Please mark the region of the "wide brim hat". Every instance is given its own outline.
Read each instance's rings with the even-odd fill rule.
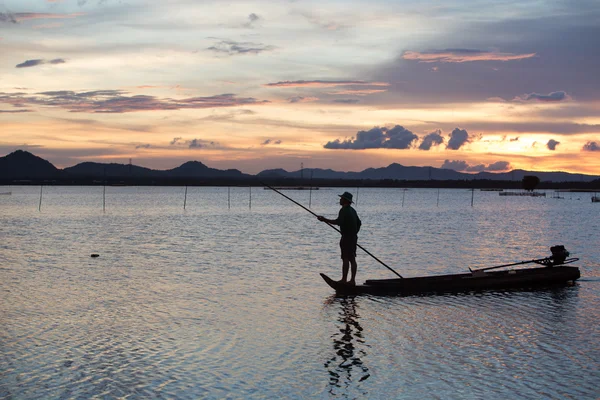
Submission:
[[[353,199],[352,201],[353,196],[352,194],[348,192],[345,192],[341,195],[337,195],[340,197],[346,200],[350,203],[353,203]]]

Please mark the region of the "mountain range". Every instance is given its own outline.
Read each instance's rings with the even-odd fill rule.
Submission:
[[[151,179],[164,180],[205,179],[211,180],[226,179],[230,180],[265,179],[285,179],[306,180],[310,179],[327,180],[394,180],[413,181],[474,180],[519,181],[528,175],[535,175],[543,182],[589,182],[600,180],[600,175],[575,174],[564,172],[534,172],[519,169],[501,173],[481,172],[474,174],[462,173],[454,170],[431,167],[411,167],[394,163],[382,168],[369,168],[359,172],[344,172],[327,169],[311,168],[289,172],[282,169],[271,169],[262,171],[256,175],[246,174],[236,169],[222,170],[211,168],[198,161],[189,161],[176,168],[165,170],[156,170],[128,164],[84,162],[64,169],[58,169],[48,161],[23,150],[18,150],[0,158],[0,179],[4,181],[39,180],[94,179],[94,180],[111,179],[146,180]]]

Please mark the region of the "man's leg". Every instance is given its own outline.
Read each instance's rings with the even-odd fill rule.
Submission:
[[[342,272],[342,277],[341,282],[345,282],[344,283],[347,281],[347,277],[349,269],[350,261],[346,258],[343,259]]]
[[[355,285],[355,280],[357,272],[357,263],[355,258],[354,258],[350,260],[351,270],[351,278],[349,282],[350,284]]]

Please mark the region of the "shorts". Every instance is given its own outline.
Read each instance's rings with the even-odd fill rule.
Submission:
[[[341,257],[343,259],[347,259],[351,261],[355,259],[356,255],[357,241],[357,236],[342,236],[340,241]]]

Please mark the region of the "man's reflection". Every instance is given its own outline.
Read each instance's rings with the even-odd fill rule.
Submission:
[[[357,306],[354,297],[346,297],[342,298],[334,298],[330,301],[332,305],[340,304],[341,308],[337,322],[338,331],[332,336],[333,340],[334,356],[324,364],[329,372],[330,394],[336,394],[336,388],[349,388],[353,382],[356,384],[370,378],[369,370],[360,358],[367,355],[364,349],[367,347],[363,337],[363,329],[358,321],[359,317],[356,310]]]

